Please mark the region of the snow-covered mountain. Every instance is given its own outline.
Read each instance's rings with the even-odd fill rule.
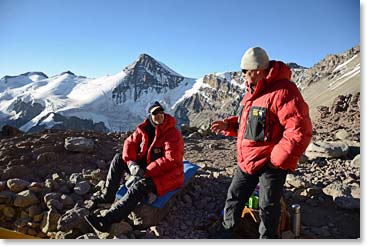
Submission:
[[[117,131],[135,129],[136,123],[145,119],[145,108],[149,101],[158,100],[163,103],[168,112],[172,113],[172,106],[183,96],[185,91],[192,88],[196,80],[181,76],[162,63],[155,60],[148,55],[143,54],[133,63],[117,74],[94,79],[78,76],[69,71],[50,77],[38,72],[27,73],[17,76],[6,76],[0,80],[0,119],[1,125],[10,124],[19,128],[24,131],[32,131],[47,128],[63,128],[71,123],[67,119],[73,119],[75,129],[91,129]],[[83,120],[77,123],[78,119]]]
[[[241,100],[245,92],[245,87],[240,81],[240,75],[237,71],[209,74],[197,79],[187,78],[177,73],[167,66],[146,54],[142,54],[131,64],[115,75],[96,78],[89,78],[82,76],[78,76],[69,71],[50,77],[40,72],[30,72],[16,76],[5,76],[0,81],[0,126],[7,124],[14,126],[23,131],[37,131],[50,128],[63,129],[110,131],[124,131],[131,130],[146,117],[145,108],[149,101],[158,100],[163,104],[167,112],[175,116],[179,125],[184,124],[197,127],[207,127],[214,120],[236,114]],[[309,89],[320,83],[326,86],[326,90],[336,94],[339,88],[343,88],[342,93],[348,92],[348,81],[354,77],[359,89],[359,76],[360,70],[359,45],[342,54],[329,56],[309,69],[293,63],[289,63],[293,73],[292,78],[312,106],[316,96],[318,100],[329,97],[327,93],[320,93],[319,89],[313,90]]]

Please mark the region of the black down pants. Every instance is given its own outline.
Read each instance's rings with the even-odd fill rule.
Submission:
[[[259,230],[260,238],[278,238],[277,231],[280,213],[280,201],[283,190],[283,186],[285,182],[287,171],[273,167],[267,164],[256,173],[252,175],[242,171],[238,165],[228,191],[224,211],[223,226],[226,231],[233,231],[238,226],[245,203],[246,203],[256,187],[256,186],[260,181],[260,192],[259,196],[260,218],[261,220]]]
[[[119,222],[127,217],[130,213],[137,205],[140,202],[144,201],[144,200],[150,192],[156,193],[156,189],[153,180],[150,178],[143,178],[138,181],[132,184],[128,189],[128,190],[122,198],[113,203],[111,207],[104,217],[109,223]],[[110,165],[109,171],[107,176],[105,189],[104,194],[107,197],[115,197],[116,193],[118,190],[124,172],[129,172],[127,165],[123,162],[121,153],[115,155]]]

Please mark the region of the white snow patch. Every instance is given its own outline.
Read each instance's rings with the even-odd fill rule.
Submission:
[[[339,78],[333,82],[328,85],[330,86],[328,86],[330,90],[333,90],[340,86],[346,82],[352,77],[360,73],[360,64],[358,64],[354,69],[344,74]]]
[[[334,72],[335,72],[342,69],[344,67],[349,63],[353,61],[353,60],[357,58],[357,55],[354,56],[345,62],[337,66],[333,71]]]

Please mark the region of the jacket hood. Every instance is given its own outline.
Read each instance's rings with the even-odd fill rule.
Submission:
[[[255,91],[251,96],[251,98],[255,97],[257,94],[264,90],[264,88],[269,86],[274,83],[278,81],[285,80],[290,80],[291,78],[292,73],[290,69],[286,64],[281,61],[277,61],[273,60],[270,63],[268,75],[267,74],[266,78],[260,80],[256,86]],[[249,85],[247,81],[246,80],[246,85],[249,89]]]
[[[270,61],[270,69],[268,74],[266,78],[267,83],[270,83],[274,81],[286,79],[284,80],[290,80],[291,78],[292,73],[290,69],[286,64],[281,61]]]

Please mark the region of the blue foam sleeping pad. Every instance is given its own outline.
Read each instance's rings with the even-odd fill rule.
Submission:
[[[198,165],[188,162],[190,161],[184,160],[183,165],[184,163],[184,183],[183,187],[166,193],[165,195],[161,196],[160,196],[151,204],[150,205],[156,208],[161,208],[165,205],[167,201],[169,201],[172,196],[178,192],[184,187],[185,187],[190,180],[195,174],[200,167]],[[127,188],[123,184],[116,194],[116,198],[119,199],[127,192]],[[145,203],[147,203],[148,199],[147,200],[146,198]]]

